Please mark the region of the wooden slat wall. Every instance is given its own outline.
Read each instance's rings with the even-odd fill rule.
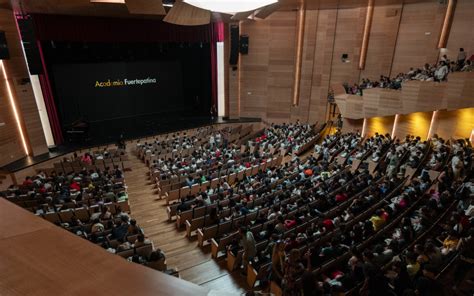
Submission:
[[[438,53],[437,45],[446,7],[437,1],[431,1],[419,3],[404,3],[403,8],[393,63],[391,72],[391,76],[394,76],[401,72],[407,72],[412,67],[421,67],[426,63],[433,63],[437,61]]]
[[[249,34],[251,31],[251,43],[252,53],[248,55],[241,55],[242,73],[241,82],[242,88],[241,92],[242,116],[266,118],[268,82],[269,56],[270,29],[269,22],[257,22],[247,22],[242,27],[242,34]]]
[[[441,137],[447,139],[451,137],[456,139],[461,138],[470,138],[471,133],[474,129],[474,108],[467,108],[451,111],[438,111],[435,121],[433,125],[433,134],[437,134]]]
[[[343,122],[342,132],[345,133],[351,132],[358,131],[362,133],[363,125],[363,119],[356,119],[358,120],[350,119],[345,119],[344,117]]]
[[[291,111],[295,57],[296,29],[296,11],[280,11],[274,13],[264,21],[246,22],[241,25],[241,34],[249,34],[251,41],[251,54],[240,56],[241,62],[241,88],[240,92],[241,106],[241,117],[260,117],[275,122],[289,121]]]
[[[9,78],[11,89],[15,98],[20,115],[26,131],[26,137],[31,146],[33,155],[38,155],[47,152],[47,148],[31,84],[28,83],[21,86],[21,79],[28,78],[28,73],[13,14],[12,10],[0,9],[0,30],[5,32],[10,55],[10,60],[4,60],[4,64]],[[6,84],[2,73],[0,73],[0,122],[5,122],[5,126],[0,127],[0,166],[4,165],[25,156],[23,146],[19,134],[17,126],[9,99]]]
[[[359,60],[367,7],[366,9],[367,0],[341,0],[337,15],[337,20],[334,45],[333,50],[333,56],[330,77],[330,85],[346,81],[352,84],[358,82],[360,73],[359,68]],[[348,54],[350,62],[343,62],[341,58],[343,54]]]
[[[366,122],[366,136],[372,136],[376,133],[383,134],[391,134],[394,122],[394,116],[387,116],[385,117],[378,117],[368,118]]]
[[[38,107],[36,103],[34,94],[30,83],[22,85],[16,78],[13,83],[13,87],[16,94],[17,102],[20,107],[24,121],[27,135],[32,151],[31,150],[32,155],[40,155],[48,152],[48,148],[46,142],[44,133],[39,114]]]
[[[6,83],[2,72],[0,70],[0,121],[6,124],[0,127],[0,166],[1,166],[25,156],[13,114],[11,105],[9,101]],[[7,41],[10,53],[10,60],[5,60],[4,63],[7,67],[11,64],[21,64],[22,60],[20,56],[17,54],[21,49],[18,42],[14,42],[16,33],[15,24],[11,22],[12,13],[11,10],[0,9],[0,30],[5,31]],[[20,75],[24,73],[18,73],[20,68],[11,68],[10,75]]]
[[[259,116],[269,121],[298,120],[312,122],[325,121],[327,113],[327,91],[345,82],[354,83],[363,78],[377,79],[381,75],[388,75],[405,71],[412,67],[421,67],[425,63],[433,63],[437,61],[439,51],[436,47],[445,11],[447,6],[436,1],[404,0],[380,0],[376,1],[369,40],[366,64],[363,70],[358,69],[358,65],[366,12],[367,0],[342,0],[337,4],[330,5],[322,0],[319,7],[311,6],[312,10],[306,11],[300,87],[299,106],[292,106],[292,75],[294,70],[296,26],[296,13],[292,11],[278,11],[265,20],[243,23],[242,32],[250,36],[249,55],[242,57],[241,100],[241,116]],[[376,97],[366,99],[377,105],[372,106],[368,116],[380,116],[378,106],[382,105],[387,109],[401,107],[389,97],[389,101],[385,102]],[[343,64],[341,57],[343,53],[348,53],[350,62]],[[463,3],[469,0],[459,0],[461,8],[469,8],[472,4]],[[464,20],[455,26],[469,26],[470,20]],[[355,99],[352,105],[356,110],[361,108]],[[468,33],[460,33],[462,39],[474,39],[467,37]],[[451,36],[459,34],[452,29]],[[471,18],[463,14],[458,15],[464,18]],[[354,109],[346,108],[350,113]]]
[[[271,15],[268,19],[270,22],[270,31],[271,37],[269,45],[272,50],[269,51],[268,71],[267,90],[268,97],[267,110],[267,120],[277,122],[284,122],[289,120],[291,112],[293,89],[296,42],[296,23],[297,13],[293,11],[287,11],[283,12],[277,12]]]
[[[418,113],[413,113],[406,115],[400,115],[397,126],[395,130],[395,136],[398,138],[403,138],[408,135],[420,136],[424,141],[427,137],[432,117],[432,112],[416,112]]]
[[[306,121],[308,118],[309,114],[312,85],[313,71],[315,59],[316,39],[319,10],[306,10],[304,32],[303,47],[301,69],[299,100],[299,105],[292,108],[291,117],[291,121],[297,121],[295,120]]]
[[[317,22],[316,44],[313,68],[313,75],[311,87],[311,92],[309,114],[308,122],[323,122],[326,116],[327,96],[329,88],[331,66],[333,57],[334,37],[337,21],[337,9],[326,9],[324,10],[319,10],[319,14]]]
[[[368,78],[372,80],[379,79],[380,75],[388,76],[390,73],[391,65],[398,33],[398,27],[402,13],[402,4],[397,0],[377,0],[375,3],[373,18],[369,43],[368,48],[365,68],[361,74],[361,78]]]

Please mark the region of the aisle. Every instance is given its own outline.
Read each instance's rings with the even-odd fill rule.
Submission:
[[[179,232],[176,228],[175,223],[167,221],[166,206],[164,201],[160,200],[156,200],[157,196],[154,192],[154,185],[152,184],[148,175],[148,167],[129,151],[132,171],[125,172],[126,181],[128,188],[129,200],[132,216],[143,229],[146,235],[153,241],[155,248],[160,248],[165,252],[169,268],[178,268],[182,279],[225,293],[232,293],[232,295],[241,294],[246,290],[246,284],[245,279],[236,272],[229,274],[226,268],[225,260],[221,260],[218,264],[210,255],[210,245],[206,248],[202,249],[197,246],[197,239],[186,239],[184,229]]]

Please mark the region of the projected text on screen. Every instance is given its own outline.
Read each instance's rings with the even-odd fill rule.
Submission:
[[[116,87],[129,86],[138,85],[151,84],[155,84],[157,83],[157,79],[148,77],[144,79],[121,79],[113,80],[109,79],[105,81],[101,81],[97,80],[95,82],[95,86],[96,88],[109,87]]]

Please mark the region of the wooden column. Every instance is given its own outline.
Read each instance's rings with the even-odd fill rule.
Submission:
[[[299,103],[300,81],[301,75],[301,69],[303,49],[304,36],[305,16],[306,9],[305,8],[305,0],[302,0],[298,11],[297,18],[297,24],[296,28],[297,34],[296,46],[295,57],[295,69],[294,73],[293,94],[293,99],[292,101],[294,106],[297,106]]]
[[[451,27],[454,15],[457,0],[449,0],[448,5],[445,16],[441,32],[438,44],[438,48],[446,48],[449,37]]]
[[[376,0],[368,0],[368,3],[364,28],[362,44],[361,49],[359,63],[359,69],[362,70],[365,68],[366,59],[368,46],[373,16],[374,6],[374,1]]]

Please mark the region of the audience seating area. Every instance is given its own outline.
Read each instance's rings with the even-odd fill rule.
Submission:
[[[213,260],[225,260],[228,271],[241,270],[250,289],[263,289],[278,295],[328,295],[338,294],[403,295],[409,290],[424,296],[441,287],[440,278],[454,273],[455,289],[461,289],[466,274],[462,260],[472,252],[467,246],[472,246],[473,203],[472,146],[467,140],[444,140],[436,136],[424,142],[420,137],[408,136],[404,139],[393,139],[387,134],[363,138],[359,133],[329,133],[331,125],[312,126],[297,124],[271,125],[254,131],[252,126],[208,127],[155,137],[136,144],[135,154],[149,167],[149,176],[156,186],[157,199],[165,199],[169,223],[175,223],[178,229],[186,228],[186,239],[197,237],[198,247],[210,249]],[[126,152],[119,150],[88,153],[55,163],[55,168],[39,171],[36,176],[27,177],[22,185],[9,187],[2,197],[33,212],[47,220],[128,260],[177,276],[177,271],[167,269],[165,255],[148,240],[137,222],[131,218],[124,172],[128,158]]]
[[[277,295],[318,295],[339,293],[356,294],[368,292],[375,295],[401,294],[396,280],[414,263],[420,263],[416,275],[412,275],[404,288],[426,294],[426,285],[418,284],[433,280],[430,275],[440,276],[455,260],[454,253],[463,252],[452,247],[447,254],[443,249],[443,242],[454,237],[469,241],[471,237],[466,227],[473,222],[463,223],[466,229],[459,231],[455,226],[473,216],[465,216],[459,208],[459,202],[467,209],[472,199],[472,144],[463,140],[444,141],[436,136],[425,142],[420,137],[408,136],[404,139],[393,139],[387,134],[363,138],[357,133],[342,134],[338,132],[322,137],[331,126],[311,127],[312,135],[298,124],[267,127],[247,134],[247,142],[206,140],[201,137],[218,139],[223,130],[208,131],[195,141],[197,149],[176,151],[165,157],[150,154],[146,147],[164,145],[157,139],[154,144],[138,144],[137,156],[150,165],[150,177],[156,182],[158,198],[167,198],[168,219],[179,229],[186,226],[186,237],[190,238],[197,235],[198,246],[205,248],[210,244],[212,259],[225,260],[229,272],[240,268],[250,289],[268,289]],[[443,254],[436,267],[432,267],[428,253],[437,251]],[[294,130],[295,139],[302,139],[297,146],[285,144],[289,130]],[[427,258],[424,262],[409,261],[414,251]],[[175,141],[182,143],[188,141],[187,136],[175,136]],[[174,158],[174,167],[167,168],[166,158]],[[459,200],[459,189],[464,187],[464,196],[468,201]],[[308,155],[307,151],[314,146],[314,152]],[[243,137],[233,136],[235,140]]]
[[[12,185],[6,192],[0,192],[1,196],[10,201],[33,212],[44,219],[96,244],[101,247],[130,261],[146,265],[169,274],[178,275],[175,270],[167,270],[165,256],[159,249],[155,249],[152,242],[148,240],[140,227],[135,220],[130,217],[130,210],[126,185],[123,172],[130,167],[128,157],[123,149],[106,149],[99,152],[86,152],[80,158],[75,152],[71,159],[66,158],[59,162],[54,164],[54,168],[40,169],[35,176],[27,176],[22,185],[16,186]]]
[[[429,250],[432,233],[438,242],[446,238],[446,224],[441,232],[437,224],[453,221],[452,212],[458,202],[454,193],[472,177],[470,173],[472,151],[469,143],[462,140],[446,142],[436,136],[429,141],[423,141],[418,137],[408,136],[404,139],[393,139],[388,135],[378,135],[363,140],[357,133],[342,134],[338,133],[321,138],[321,130],[309,142],[316,143],[313,155],[296,157],[305,153],[291,153],[293,158],[270,165],[254,166],[221,179],[216,175],[213,183],[185,185],[186,193],[173,199],[181,201],[167,206],[168,217],[179,228],[186,226],[186,237],[197,235],[200,248],[210,244],[212,257],[216,260],[225,259],[229,272],[242,267],[249,287],[269,288],[277,295],[319,295],[318,293],[341,293],[355,294],[370,289],[380,294],[395,293],[393,265],[400,266],[398,259],[407,257],[418,242]],[[411,279],[413,291],[421,289],[416,283],[427,279],[420,269],[416,278]],[[248,146],[254,154],[253,144],[265,139],[265,130],[258,132],[258,138],[240,150],[244,153]],[[457,161],[464,162],[465,169],[459,174],[450,167]],[[412,241],[402,238],[404,227],[412,227]],[[450,255],[436,269],[436,275],[453,260]],[[351,268],[366,265],[383,273],[359,269],[355,274]],[[249,245],[241,239],[250,232],[253,242]],[[385,285],[371,287],[375,275],[384,277],[374,280]],[[372,263],[373,256],[385,258]],[[427,214],[431,215],[429,222],[425,221]],[[455,175],[457,182],[452,182]]]

